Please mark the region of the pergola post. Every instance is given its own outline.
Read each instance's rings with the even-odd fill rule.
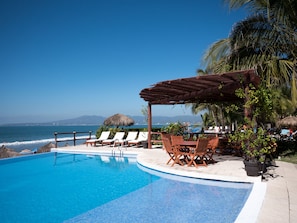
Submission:
[[[152,147],[151,139],[152,125],[152,114],[151,105],[152,104],[148,103],[148,109],[147,107],[148,115],[148,148],[151,149]]]

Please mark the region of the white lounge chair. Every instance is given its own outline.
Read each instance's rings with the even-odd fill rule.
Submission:
[[[128,146],[129,146],[133,145],[138,146],[144,142],[147,142],[148,140],[148,132],[139,132],[138,136],[136,140],[131,140],[128,142]]]
[[[129,131],[127,137],[124,139],[118,140],[114,142],[114,146],[120,145],[123,146],[126,144],[128,144],[128,142],[135,140],[136,140],[136,139],[138,132],[136,131]]]
[[[87,147],[89,143],[90,144],[94,146],[96,146],[97,143],[102,144],[103,139],[104,140],[107,140],[109,138],[110,132],[111,131],[102,131],[100,137],[97,139],[92,139],[86,140],[86,143]]]
[[[101,144],[104,145],[110,145],[114,144],[115,141],[123,140],[125,133],[126,132],[116,132],[113,138],[111,139],[107,139],[102,141]]]

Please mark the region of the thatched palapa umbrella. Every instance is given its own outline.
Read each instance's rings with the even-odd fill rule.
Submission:
[[[288,116],[282,119],[277,122],[277,125],[283,127],[287,127],[295,129],[297,128],[297,117],[295,116]]]
[[[134,124],[134,120],[131,118],[125,115],[121,114],[116,114],[112,116],[111,116],[105,120],[103,124],[109,126],[130,126]]]

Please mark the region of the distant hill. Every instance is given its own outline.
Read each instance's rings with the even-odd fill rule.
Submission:
[[[84,115],[86,116],[81,116],[76,118],[61,120],[51,122],[37,123],[26,123],[10,124],[6,124],[7,127],[7,125],[14,126],[22,126],[26,125],[30,126],[30,125],[34,126],[35,125],[50,126],[55,125],[59,126],[78,125],[102,125],[104,121],[107,117],[92,115]],[[189,122],[193,124],[201,123],[201,119],[200,115],[194,116],[188,115],[184,115],[186,116],[175,116],[171,117],[163,116],[153,116],[152,119],[152,123],[156,125],[162,125],[170,123],[179,122]],[[136,126],[137,125],[143,125],[147,124],[145,120],[144,116],[128,116],[131,117],[134,121]]]
[[[97,116],[95,115],[89,116],[85,115],[87,116],[81,116],[76,118],[61,120],[52,122],[44,123],[42,124],[57,125],[93,125],[101,125],[104,121],[106,118],[102,116]]]

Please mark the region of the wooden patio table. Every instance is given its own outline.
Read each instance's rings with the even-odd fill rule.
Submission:
[[[184,141],[178,144],[182,147],[189,147],[193,148],[196,147],[197,141]]]
[[[178,164],[183,165],[188,163],[189,159],[188,155],[191,150],[191,154],[195,149],[197,144],[197,141],[181,141],[175,144],[175,145],[178,149],[175,153],[175,162],[171,165]]]

